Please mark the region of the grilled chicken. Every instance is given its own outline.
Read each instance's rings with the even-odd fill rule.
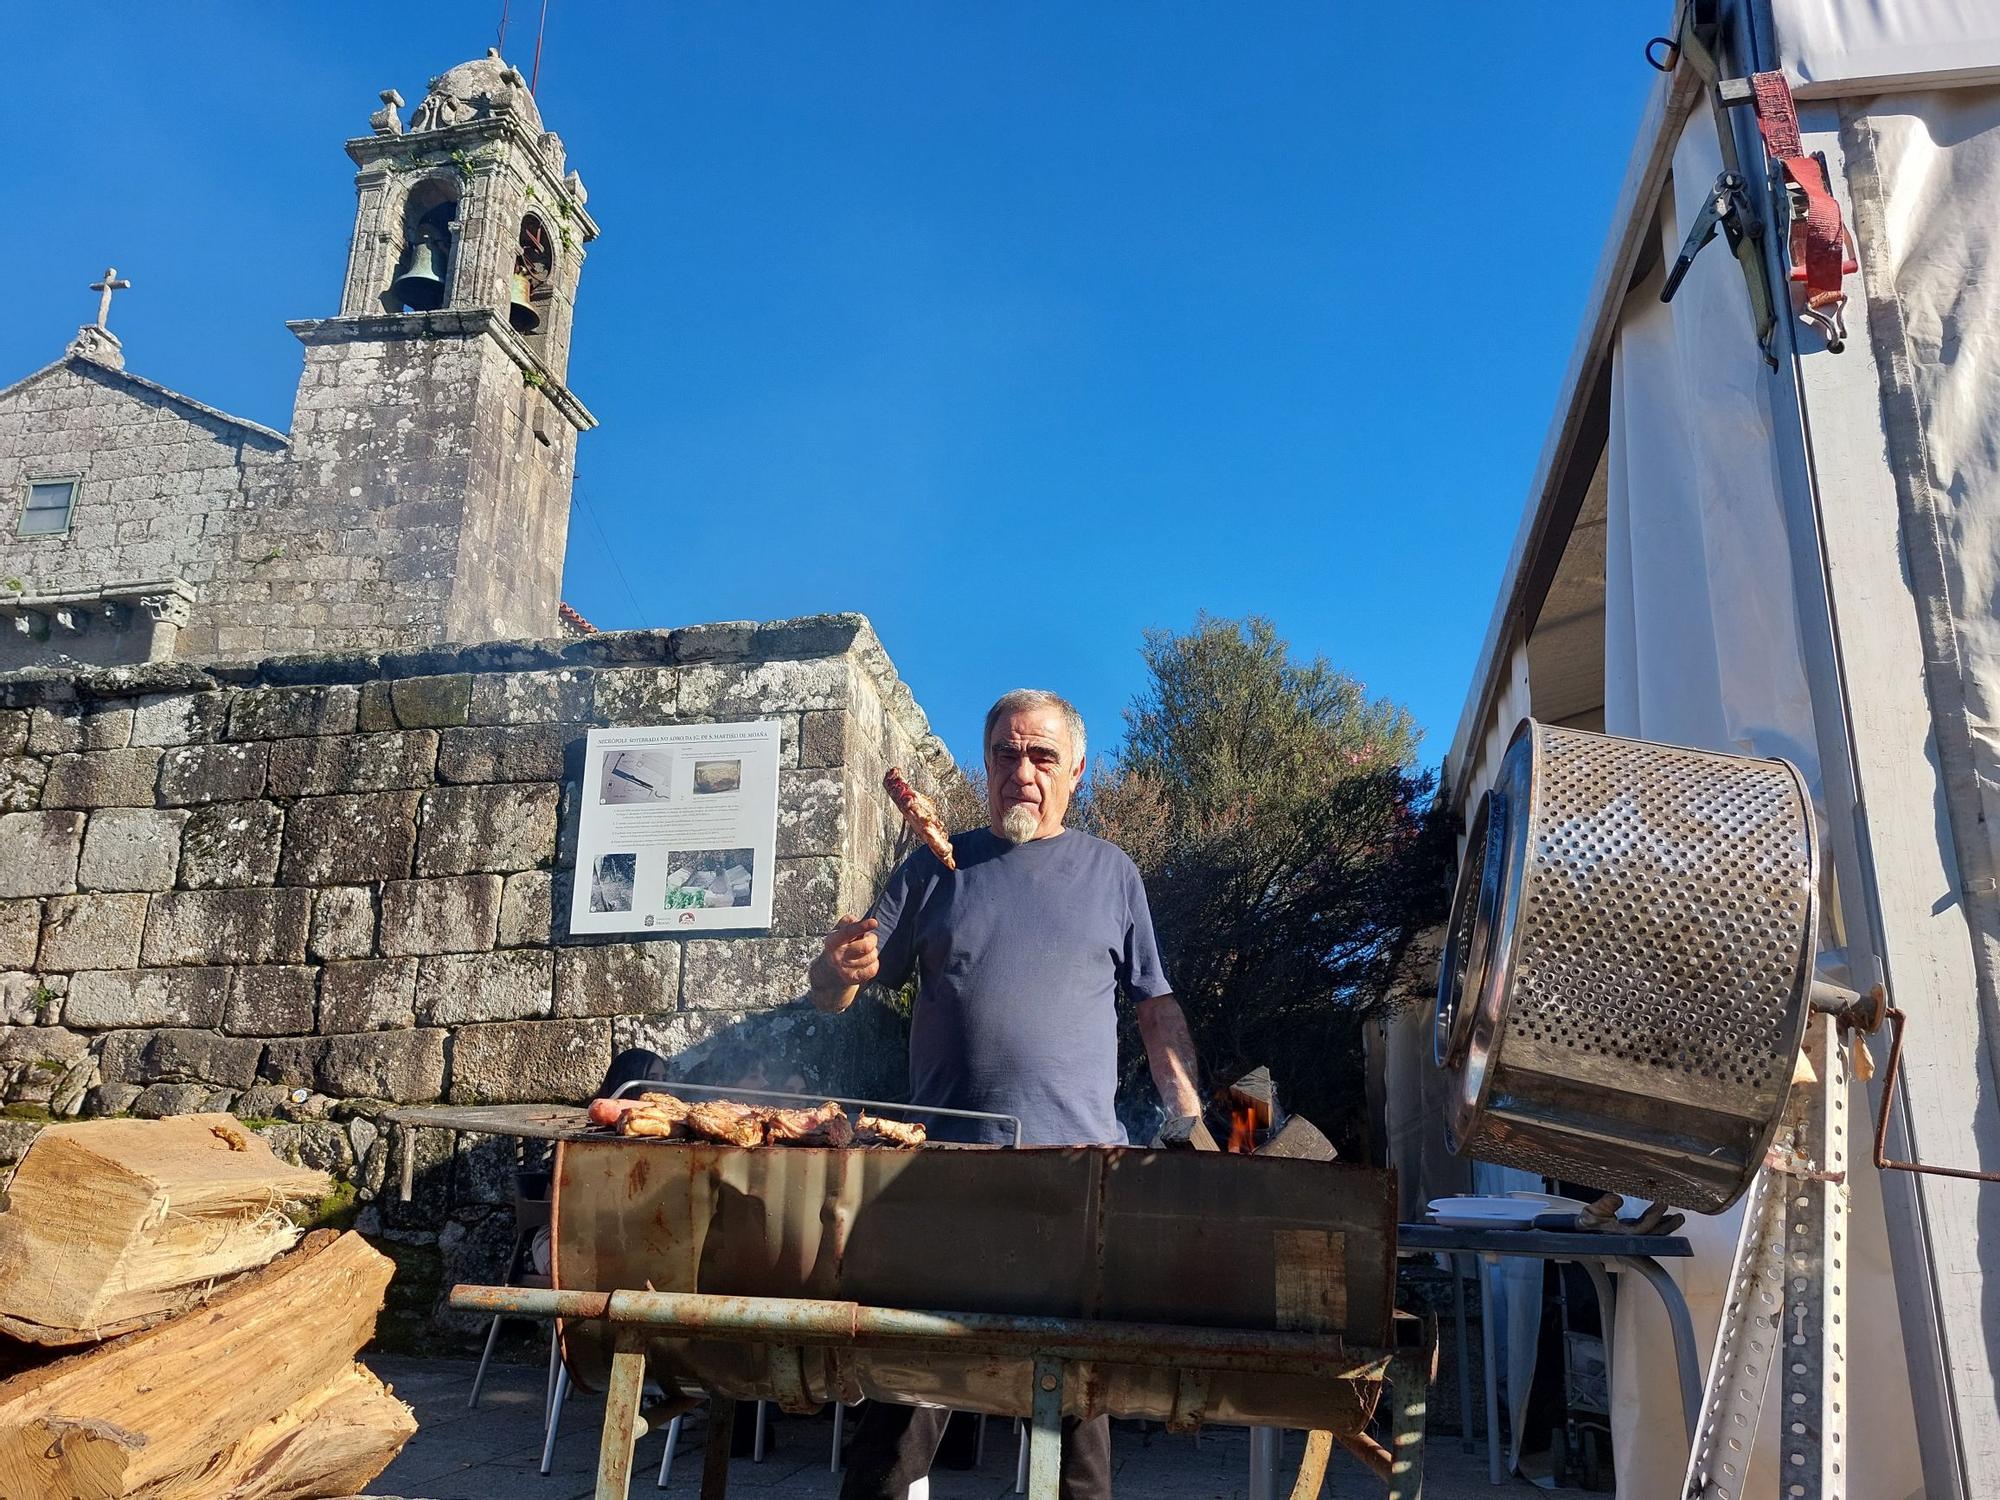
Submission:
[[[764,1122],[767,1112],[753,1106],[718,1100],[693,1104],[688,1110],[686,1120],[689,1131],[695,1135],[744,1147],[758,1146],[764,1143]]]
[[[862,1113],[857,1124],[858,1133],[865,1143],[872,1137],[874,1141],[895,1146],[916,1147],[925,1144],[927,1137],[926,1127],[918,1123],[891,1120]]]

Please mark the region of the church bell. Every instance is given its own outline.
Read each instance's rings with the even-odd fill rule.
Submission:
[[[514,330],[523,334],[534,334],[539,328],[543,317],[533,304],[534,287],[531,277],[524,272],[515,271],[511,278],[509,317]]]
[[[413,311],[431,311],[442,307],[447,297],[443,274],[443,258],[438,247],[428,239],[420,238],[409,246],[391,286],[391,293],[407,309]]]

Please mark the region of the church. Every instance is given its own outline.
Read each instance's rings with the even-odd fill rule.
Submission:
[[[289,323],[306,350],[289,433],[233,416],[130,371],[111,321],[115,294],[130,284],[106,271],[97,312],[56,362],[0,389],[0,673],[30,666],[108,666],[167,660],[239,660],[315,650],[374,650],[588,631],[560,597],[576,440],[596,422],[566,384],[575,296],[587,245],[598,232],[559,136],[545,129],[524,78],[494,52],[439,75],[406,121],[394,89],[346,150],[357,166],[357,213],[337,315]]]

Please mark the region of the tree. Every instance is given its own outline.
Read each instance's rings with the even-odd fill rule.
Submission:
[[[1210,1072],[1219,1083],[1261,1063],[1271,1066],[1284,1101],[1351,1148],[1361,1122],[1361,1023],[1386,1004],[1394,964],[1411,935],[1440,919],[1447,897],[1451,831],[1435,802],[1435,776],[1417,770],[1418,731],[1406,709],[1366,691],[1323,659],[1297,660],[1269,620],[1200,618],[1187,634],[1149,631],[1142,649],[1150,680],[1125,713],[1126,739],[1115,764],[1091,777],[1077,822],[1123,847],[1142,870],[1171,979]],[[1133,1126],[1148,1102],[1138,1049],[1128,1045],[1121,1099]]]

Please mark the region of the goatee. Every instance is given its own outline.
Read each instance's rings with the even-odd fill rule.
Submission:
[[[1016,803],[1007,808],[1001,817],[997,831],[1008,841],[1016,844],[1032,841],[1039,830],[1040,816],[1036,809],[1026,804]]]

